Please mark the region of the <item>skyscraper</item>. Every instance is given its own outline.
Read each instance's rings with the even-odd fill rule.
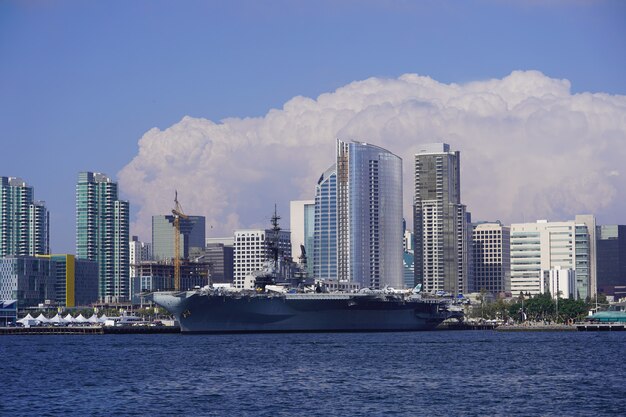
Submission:
[[[174,215],[158,215],[152,217],[152,249],[154,261],[172,261],[175,255],[174,228]],[[206,222],[204,216],[187,216],[187,218],[180,218],[180,233],[181,251],[180,256],[184,259],[188,258],[191,248],[204,248],[206,237]]]
[[[354,142],[348,143],[337,139],[337,269],[339,281],[356,282],[362,287],[377,289],[388,285],[395,288],[404,288],[403,271],[402,185],[402,159],[383,148],[366,143]]]
[[[597,227],[597,282],[598,292],[607,295],[612,295],[617,299],[626,297],[626,225],[603,225]]]
[[[480,223],[473,226],[473,280],[470,284],[470,291],[478,292],[484,289],[491,293],[510,292],[510,227],[504,226],[499,222],[494,223]]]
[[[136,276],[136,265],[144,261],[152,260],[152,244],[146,242],[140,241],[137,236],[132,236],[132,237],[129,243],[129,257],[130,271],[131,285],[132,283],[132,278]]]
[[[49,214],[43,202],[34,200],[34,194],[33,187],[28,186],[22,179],[13,177],[0,177],[0,257],[13,255],[18,256],[29,256],[49,254]]]
[[[98,297],[101,301],[110,302],[129,300],[129,202],[118,200],[118,185],[104,174],[91,172],[80,172],[76,189],[76,254],[77,258],[97,261],[99,281]]]
[[[316,279],[329,280],[337,280],[337,209],[336,164],[332,164],[320,177],[316,185],[315,203],[314,212],[313,266],[313,274]]]
[[[466,211],[466,206],[461,203],[460,180],[460,151],[451,151],[449,145],[444,143],[434,143],[421,146],[415,157],[414,229],[415,241],[415,284],[423,284],[424,290],[429,292],[444,291],[454,294],[467,292],[469,280],[469,245],[471,241],[468,225],[469,215]]]

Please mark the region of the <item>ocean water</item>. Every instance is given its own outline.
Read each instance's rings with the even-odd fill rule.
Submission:
[[[529,416],[536,415],[579,416],[626,415],[626,332],[602,333],[502,333],[491,331],[438,331],[406,333],[187,335],[4,336],[0,339],[0,372],[2,379],[0,398],[0,415],[67,416],[202,416],[440,416]]]

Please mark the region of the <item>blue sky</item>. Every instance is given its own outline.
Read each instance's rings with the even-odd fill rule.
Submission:
[[[187,115],[218,121],[230,117],[260,117],[298,95],[315,98],[354,81],[371,77],[394,78],[408,72],[426,75],[442,83],[459,83],[504,77],[516,70],[537,70],[549,77],[570,80],[573,92],[599,92],[626,95],[626,1],[526,2],[500,1],[317,1],[217,1],[60,1],[2,1],[0,7],[0,176],[19,176],[35,187],[36,198],[46,201],[51,214],[51,241],[53,252],[74,252],[74,187],[79,170],[101,171],[115,177],[137,154],[139,137],[154,126],[164,130]]]

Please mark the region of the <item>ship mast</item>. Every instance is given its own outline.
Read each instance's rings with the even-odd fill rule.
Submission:
[[[279,225],[280,215],[278,217],[276,203],[275,206],[275,210],[273,215],[271,219],[272,229],[272,237],[270,241],[270,248],[272,253],[272,257],[274,261],[274,265],[277,269],[278,265],[279,249],[279,233],[281,229]]]

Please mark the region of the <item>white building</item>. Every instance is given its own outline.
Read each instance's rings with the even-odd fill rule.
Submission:
[[[265,264],[272,256],[270,249],[270,243],[273,238],[274,232],[270,229],[246,229],[242,230],[235,230],[234,237],[234,286],[237,288],[246,288],[246,277],[257,271],[263,270]],[[290,231],[278,231],[278,248],[283,257],[291,257]]]
[[[300,244],[305,247],[307,258],[307,268],[312,276],[313,270],[314,231],[315,223],[315,200],[299,200],[290,202],[290,221],[291,243],[291,252],[296,261],[301,254]]]
[[[130,274],[130,278],[136,277],[136,265],[144,261],[152,260],[152,246],[150,243],[139,241],[138,236],[133,236],[129,244],[129,252]]]
[[[577,298],[584,299],[590,295],[595,294],[596,280],[595,255],[595,218],[590,215],[576,216],[575,220],[562,222],[549,222],[545,220],[540,220],[535,223],[511,224],[511,291],[515,296],[521,292],[536,295],[542,293],[542,288],[541,284],[542,272],[558,267],[573,270],[576,278],[575,291]]]
[[[574,270],[568,268],[566,269],[557,266],[549,270],[542,271],[541,282],[542,293],[549,291],[553,299],[559,298],[566,299],[578,299],[576,289],[576,275]]]

